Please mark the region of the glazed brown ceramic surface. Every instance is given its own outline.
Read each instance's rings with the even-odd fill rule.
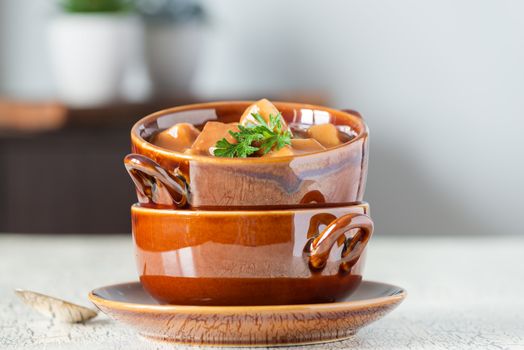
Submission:
[[[296,103],[274,103],[288,123],[318,124],[327,123],[350,126],[357,136],[349,142],[331,149],[306,155],[245,159],[190,155],[164,149],[149,142],[152,136],[158,132],[181,122],[187,122],[200,126],[209,121],[235,122],[251,102],[220,102],[183,106],[161,111],[144,118],[135,124],[131,133],[133,154],[126,157],[125,164],[137,188],[139,202],[180,208],[189,207],[210,208],[214,207],[249,206],[299,205],[309,203],[342,203],[362,200],[366,183],[368,155],[367,151],[368,130],[358,113]]]
[[[230,307],[159,305],[137,282],[104,287],[94,290],[89,296],[90,300],[102,311],[114,319],[135,328],[143,336],[157,340],[200,345],[262,346],[306,344],[328,342],[351,337],[361,328],[381,318],[396,307],[406,297],[406,292],[401,288],[382,283],[363,281],[353,295],[336,303],[301,305]]]
[[[368,206],[364,203],[340,207],[255,211],[206,211],[155,209],[132,206],[132,225],[140,280],[146,290],[159,300],[166,303],[192,305],[254,305],[311,303],[330,302],[343,299],[356,289],[361,281],[364,262],[362,254],[373,231],[373,223],[367,214]]]

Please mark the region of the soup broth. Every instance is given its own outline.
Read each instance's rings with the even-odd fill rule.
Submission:
[[[288,125],[281,114],[273,104],[264,98],[249,106],[239,118],[239,122],[225,123],[214,121],[210,121],[198,127],[188,123],[178,123],[168,129],[160,130],[150,138],[150,142],[165,149],[188,154],[221,157],[236,157],[240,158],[253,157],[274,157],[300,155],[322,151],[335,147],[352,140],[357,134],[348,126],[328,123],[311,125],[311,124],[292,123]]]

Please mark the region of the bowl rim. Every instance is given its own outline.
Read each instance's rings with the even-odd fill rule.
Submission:
[[[237,217],[242,216],[281,215],[287,215],[297,213],[312,212],[341,209],[346,209],[358,207],[363,208],[366,215],[369,215],[370,208],[369,203],[362,201],[354,201],[356,202],[340,203],[331,203],[326,206],[308,207],[300,207],[280,209],[251,209],[245,210],[241,209],[232,209],[228,207],[225,207],[221,210],[197,209],[183,209],[163,208],[145,207],[140,205],[140,203],[136,203],[131,206],[131,212],[144,212],[149,214],[164,215],[206,216],[233,216]]]
[[[192,155],[170,150],[154,145],[140,136],[139,130],[141,126],[158,118],[164,115],[191,110],[202,109],[231,104],[250,104],[257,101],[243,100],[232,100],[228,101],[219,101],[189,104],[163,109],[148,115],[138,120],[133,126],[131,130],[131,141],[132,145],[139,145],[143,148],[151,152],[158,153],[166,157],[175,157],[182,160],[197,160],[202,162],[217,163],[247,163],[251,164],[258,163],[268,163],[289,162],[294,159],[301,159],[313,157],[320,154],[326,153],[347,147],[360,140],[367,138],[369,134],[369,130],[367,125],[359,114],[353,114],[342,110],[316,105],[296,102],[272,101],[275,106],[286,106],[289,108],[305,108],[325,111],[331,114],[339,114],[346,115],[355,122],[361,125],[361,130],[354,139],[342,144],[325,150],[299,155],[271,157],[231,158],[200,155]]]

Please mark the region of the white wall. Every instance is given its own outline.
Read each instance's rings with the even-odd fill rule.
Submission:
[[[524,1],[421,0],[307,0],[205,0],[211,15],[208,46],[194,88],[196,92],[210,98],[215,96],[257,94],[293,89],[326,90],[331,94],[334,106],[355,108],[365,115],[371,130],[371,149],[367,199],[371,204],[378,234],[524,234],[524,220],[522,200],[524,196],[524,19]],[[0,77],[4,92],[31,95],[46,95],[50,85],[44,45],[42,41],[47,13],[46,6],[18,0],[0,0]]]
[[[326,89],[332,94],[334,106],[355,108],[363,113],[371,129],[370,171],[366,196],[380,233],[431,234],[524,234],[523,198],[524,194],[524,36],[524,1],[453,1],[449,0],[427,1],[408,0],[384,1],[277,1],[207,0],[213,14],[210,45],[195,86],[195,90],[209,97],[225,94],[232,95],[292,88]]]
[[[0,0],[0,94],[20,98],[43,99],[53,96],[53,89],[46,42],[46,24],[48,19],[52,14],[52,1]]]

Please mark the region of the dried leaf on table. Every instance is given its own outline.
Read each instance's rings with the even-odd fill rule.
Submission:
[[[16,289],[15,292],[18,297],[26,304],[42,314],[49,317],[63,322],[72,323],[84,322],[97,316],[97,312],[89,308],[78,305],[59,299],[32,291]]]

